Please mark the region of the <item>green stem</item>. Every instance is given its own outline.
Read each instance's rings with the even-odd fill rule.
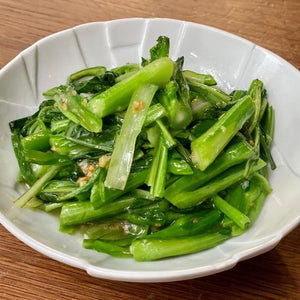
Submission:
[[[193,81],[189,85],[192,91],[196,92],[200,97],[212,103],[217,106],[217,107],[222,108],[226,107],[229,103],[231,99],[231,97],[221,90],[215,87],[205,85],[205,84],[201,83],[197,83]]]
[[[150,193],[155,197],[163,197],[165,188],[166,180],[167,165],[168,157],[168,148],[163,137],[160,138],[159,149],[159,162],[155,176],[154,184],[152,186],[151,184]]]
[[[244,214],[217,195],[214,195],[213,197],[213,201],[216,207],[228,217],[236,224],[241,228],[244,229],[247,224],[250,223],[250,219]]]
[[[168,156],[168,148],[164,139],[161,135],[155,149],[155,152],[150,171],[149,175],[145,183],[149,186],[150,186],[150,194],[151,194],[155,197],[162,197],[164,193],[166,181],[167,164]]]
[[[28,190],[21,196],[19,198],[15,200],[15,204],[19,206],[20,207],[24,207],[24,206],[28,201],[39,193],[46,182],[47,182],[55,176],[61,167],[62,166],[58,166],[54,165],[54,166],[49,167],[48,171],[33,184],[29,190]]]
[[[245,163],[232,168],[223,173],[210,182],[206,185],[200,188],[190,192],[183,192],[176,195],[172,198],[168,199],[171,203],[179,208],[186,208],[195,206],[201,203],[213,195],[227,188],[233,184],[244,178],[244,173]],[[258,160],[255,164],[251,165],[249,172],[251,174],[267,165],[263,160]]]
[[[200,83],[203,84],[211,86],[212,85],[216,85],[217,83],[212,75],[208,74],[201,74],[188,70],[183,71],[183,73],[186,80],[189,85],[196,85]]]
[[[250,118],[254,111],[253,103],[250,96],[245,96],[223,115],[223,117],[216,122],[212,127],[199,137],[191,143],[192,157],[195,163],[200,170],[205,170],[216,158],[219,154],[234,136],[242,127],[246,121]]]
[[[161,120],[156,120],[157,125],[158,125],[165,140],[167,147],[170,148],[174,147],[176,145],[176,141],[175,140],[167,128],[163,123]]]
[[[175,256],[188,254],[197,252],[214,247],[221,243],[230,238],[230,234],[220,231],[215,231],[217,232],[207,233],[185,237],[162,239],[158,238],[148,239],[147,238],[134,240],[132,243],[131,250],[135,260],[140,261],[151,261],[163,258]]]
[[[67,80],[67,83],[70,83],[75,81],[83,77],[88,76],[96,76],[105,73],[106,69],[105,67],[101,66],[97,66],[95,67],[87,68],[76,72],[70,75]]]
[[[87,249],[91,249],[95,250],[99,252],[108,254],[114,257],[123,258],[132,256],[128,248],[129,247],[122,247],[106,241],[96,240],[85,239],[83,242],[83,247]]]
[[[144,124],[144,128],[145,127],[149,125],[155,121],[161,119],[161,118],[166,116],[167,114],[167,112],[165,108],[159,103],[158,103],[149,107]]]
[[[90,100],[87,106],[90,111],[96,115],[101,118],[106,116],[114,112],[124,110],[128,105],[131,97],[133,93],[140,85],[147,84],[152,84],[162,86],[168,82],[173,72],[173,61],[166,57],[155,60],[131,76],[115,84],[115,85],[98,95],[97,95]]]
[[[143,85],[135,91],[131,99],[127,110],[124,119],[119,136],[117,137],[109,165],[107,175],[105,182],[105,187],[123,190],[125,187],[131,168],[134,155],[136,140],[143,126],[148,108],[158,87],[154,85]]]
[[[254,105],[255,108],[254,113],[251,119],[250,119],[248,131],[250,135],[254,129],[259,121],[260,114],[261,110],[261,96],[263,84],[260,80],[256,79],[257,80],[253,80],[249,89],[248,93],[252,98]]]
[[[66,226],[84,224],[88,222],[96,221],[98,220],[116,215],[128,210],[133,206],[141,206],[146,205],[152,202],[147,200],[138,200],[132,197],[127,197],[114,202],[105,204],[98,209],[94,209],[93,205],[89,202],[80,202],[66,203],[62,208],[60,216],[60,223],[62,226]]]
[[[166,189],[165,196],[169,201],[178,194],[185,191],[191,191],[203,185],[210,180],[219,174],[233,166],[241,163],[247,160],[254,155],[253,150],[247,142],[242,140],[228,146],[220,156],[204,171],[199,170],[195,169],[193,175],[184,176],[180,178]]]
[[[211,228],[221,221],[221,214],[218,210],[214,209],[205,213],[202,211],[186,215],[175,220],[171,225],[146,237],[153,238],[165,238],[185,236],[189,236],[201,233]]]

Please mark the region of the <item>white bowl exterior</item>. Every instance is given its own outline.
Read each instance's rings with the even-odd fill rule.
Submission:
[[[300,84],[300,72],[276,55],[246,40],[220,30],[197,24],[168,19],[124,19],[109,22],[85,24],[53,35],[43,39],[24,51],[0,71],[0,183],[0,221],[9,231],[31,247],[52,258],[85,270],[93,276],[117,280],[141,282],[160,282],[186,279],[208,275],[231,268],[239,261],[259,254],[269,250],[277,244],[283,236],[299,224],[300,216],[300,178],[300,141],[297,137],[297,129],[300,125],[300,106],[297,102],[297,89]],[[229,92],[236,88],[247,88],[253,79],[259,78],[264,82],[269,94],[269,102],[275,107],[276,117],[275,146],[273,151],[278,167],[271,175],[270,179],[273,190],[266,203],[261,215],[253,227],[241,236],[230,240],[215,248],[195,254],[152,262],[139,263],[131,259],[118,259],[82,248],[80,236],[69,236],[58,231],[58,218],[52,215],[18,208],[13,205],[13,201],[22,191],[14,182],[18,169],[11,145],[8,125],[9,121],[31,114],[42,100],[42,92],[65,81],[69,74],[85,67],[100,65],[110,68],[130,62],[139,63],[140,57],[148,57],[148,51],[159,35],[167,35],[171,40],[170,58],[175,59],[179,56],[185,56],[185,68],[214,75],[220,87]]]

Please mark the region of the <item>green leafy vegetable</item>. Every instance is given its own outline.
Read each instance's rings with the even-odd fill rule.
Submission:
[[[150,49],[150,58],[149,60],[142,58],[142,63],[141,63],[143,67],[157,59],[164,57],[168,57],[169,55],[169,47],[170,41],[169,43],[169,38],[165,36],[159,36],[157,40],[157,44]]]
[[[45,99],[33,115],[10,122],[12,145],[19,168],[17,179],[29,187],[14,203],[19,206],[59,215],[59,230],[67,234],[81,233],[83,237],[83,247],[119,258],[133,258],[138,261],[149,261],[193,253],[214,247],[234,236],[240,235],[253,225],[258,217],[271,190],[268,180],[268,167],[275,169],[276,165],[271,152],[274,135],[275,113],[268,100],[268,93],[259,79],[253,80],[248,90],[236,90],[228,94],[221,89],[212,75],[184,69],[184,56],[174,60],[169,58],[170,42],[168,37],[161,36],[150,50],[150,59],[142,58],[141,64],[130,63],[110,69],[103,66],[90,67],[71,74],[66,83],[44,92]]]

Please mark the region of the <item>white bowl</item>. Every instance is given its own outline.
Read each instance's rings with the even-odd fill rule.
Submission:
[[[181,280],[204,276],[232,268],[237,262],[270,250],[290,231],[300,223],[300,140],[298,136],[300,124],[300,108],[298,92],[300,84],[300,72],[287,62],[269,51],[239,37],[211,27],[182,21],[167,19],[124,19],[107,22],[86,24],[54,34],[39,41],[21,53],[0,71],[0,100],[0,221],[10,232],[29,246],[50,257],[67,264],[84,269],[92,276],[116,280],[139,282],[157,282]],[[186,58],[184,68],[200,72],[211,73],[216,79],[220,87],[229,92],[236,88],[246,89],[254,78],[260,78],[264,83],[269,95],[269,102],[274,106],[276,115],[275,142],[273,153],[278,167],[271,175],[270,179],[273,191],[267,200],[260,217],[252,228],[240,237],[234,238],[215,248],[195,254],[152,262],[136,262],[132,259],[117,259],[101,253],[83,249],[80,237],[67,235],[58,231],[58,219],[51,215],[19,208],[13,205],[13,201],[21,192],[15,182],[18,169],[11,145],[8,121],[28,115],[36,110],[37,106],[43,99],[42,92],[54,86],[64,83],[69,74],[82,68],[98,65],[103,65],[110,68],[129,62],[140,62],[140,56],[148,57],[148,51],[159,35],[169,36],[171,42],[170,57],[174,59],[182,55]]]

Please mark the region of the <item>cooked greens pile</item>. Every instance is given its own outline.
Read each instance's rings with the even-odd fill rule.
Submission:
[[[267,100],[267,94],[262,82],[256,78],[247,90],[235,90],[229,95],[217,87],[214,77],[183,69],[184,58],[180,57],[175,62],[169,58],[169,38],[161,36],[154,47],[150,49],[150,59],[142,59],[142,66],[129,64],[109,70],[102,66],[85,69],[70,75],[65,85],[55,87],[44,93],[45,98],[35,115],[11,122],[12,143],[20,169],[17,180],[31,187],[15,201],[18,206],[43,210],[47,212],[60,210],[60,231],[72,234],[77,229],[84,235],[83,246],[118,257],[132,257],[139,262],[192,253],[213,247],[234,236],[240,235],[252,225],[260,213],[265,200],[271,189],[268,182],[268,163],[272,170],[276,167],[270,152],[273,137],[274,113]]]

